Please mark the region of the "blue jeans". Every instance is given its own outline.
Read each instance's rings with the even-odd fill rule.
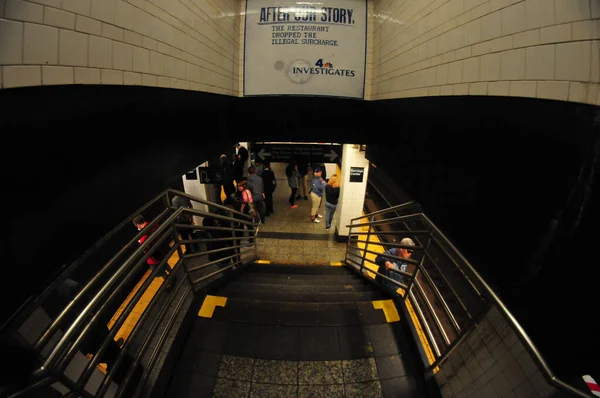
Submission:
[[[338,205],[331,204],[327,202],[326,203],[326,211],[325,220],[326,228],[330,228],[333,220],[333,217],[335,213],[337,206]]]
[[[386,272],[387,276],[394,280],[398,282],[403,283],[403,281],[404,277],[400,274],[390,270],[386,270]],[[401,287],[397,285],[390,281],[385,280],[387,287],[394,291]]]

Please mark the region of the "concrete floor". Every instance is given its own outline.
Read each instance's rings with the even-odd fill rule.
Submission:
[[[346,244],[337,242],[335,238],[335,223],[329,231],[325,231],[325,223],[322,218],[320,223],[313,223],[310,218],[311,200],[300,199],[296,200],[297,208],[291,209],[288,201],[291,193],[285,173],[286,163],[273,163],[272,167],[277,181],[277,187],[273,196],[274,212],[259,228],[257,243],[257,251],[259,258],[282,264],[291,264],[328,265],[332,262],[342,262],[345,256]],[[321,203],[319,214],[325,216],[325,204]],[[310,169],[307,178],[309,187],[312,173]]]

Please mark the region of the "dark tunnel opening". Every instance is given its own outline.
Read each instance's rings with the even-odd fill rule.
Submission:
[[[595,292],[595,249],[600,202],[593,182],[599,131],[597,108],[580,104],[502,97],[469,97],[406,99],[367,102],[305,97],[238,98],[178,90],[127,87],[59,86],[0,91],[0,129],[4,134],[3,179],[5,186],[4,275],[15,289],[3,291],[3,321],[30,294],[36,293],[61,265],[72,261],[133,211],[169,186],[176,188],[182,174],[205,161],[231,152],[234,141],[260,141],[331,142],[367,144],[367,157],[415,199],[508,303],[558,374],[573,378],[599,369],[594,353],[599,353],[598,327],[589,324],[589,311],[598,301]]]

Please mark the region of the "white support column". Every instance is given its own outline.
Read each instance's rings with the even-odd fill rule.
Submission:
[[[339,202],[334,221],[336,225],[336,235],[342,239],[347,239],[349,235],[349,228],[345,227],[350,223],[350,219],[362,216],[369,168],[369,162],[365,157],[365,152],[359,150],[360,146],[353,144],[344,144],[342,154],[342,165],[341,170],[342,176]],[[362,181],[358,182],[351,182],[351,173],[354,174],[354,178],[359,178],[362,171]]]
[[[214,201],[213,185],[200,183],[200,177],[198,171],[198,167],[207,167],[209,162],[206,162],[194,168],[197,178],[196,180],[187,180],[184,174],[182,177],[184,192],[188,194],[199,198],[208,201]],[[209,211],[208,206],[194,201],[192,201],[192,208],[202,211],[207,212]],[[202,224],[202,218],[194,215],[194,224]]]

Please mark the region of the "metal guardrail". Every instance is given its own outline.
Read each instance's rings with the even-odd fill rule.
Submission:
[[[531,339],[503,302],[468,261],[432,221],[423,213],[414,201],[402,204],[353,218],[347,226],[350,230],[345,263],[355,267],[363,277],[393,283],[399,290],[390,291],[383,286],[390,294],[398,294],[406,304],[412,307],[425,334],[427,343],[433,351],[433,359],[424,371],[432,374],[451,356],[454,351],[474,330],[487,309],[492,305],[496,305],[527,350],[537,363],[548,383],[561,390],[580,397],[591,396],[562,381],[554,374]],[[411,237],[415,242],[413,259],[409,260],[389,255],[390,261],[400,260],[410,265],[406,272],[388,269],[405,277],[403,283],[396,281],[380,269],[372,257],[382,254],[381,248],[410,248],[394,242],[405,237]],[[418,211],[406,214],[412,208]],[[368,246],[376,246],[371,251]]]
[[[65,396],[101,397],[115,389],[113,383],[117,373],[127,355],[133,354],[133,362],[118,385],[115,396],[140,396],[166,340],[182,309],[186,298],[223,273],[234,270],[256,258],[256,245],[252,245],[259,227],[250,216],[232,209],[169,188],[144,205],[101,239],[77,260],[63,269],[53,282],[37,297],[30,297],[2,328],[2,338],[10,338],[33,351],[38,359],[38,365],[33,369],[30,382],[8,393],[11,398],[26,396],[34,391],[51,385],[62,391],[67,390]],[[51,296],[78,268],[86,265],[101,252],[108,242],[126,227],[130,228],[135,216],[153,210],[157,213],[142,230],[134,234],[67,303],[57,316],[47,322],[34,340],[27,341],[19,332],[46,303]],[[92,377],[98,373],[97,366],[114,341],[116,335],[151,284],[162,272],[176,253],[179,259],[173,266],[165,280],[152,297],[120,348],[120,352],[94,391],[86,389]],[[122,293],[129,294],[129,303],[121,305],[121,314],[113,317],[114,323],[85,365],[75,377],[65,375],[83,343],[93,335],[109,307]],[[139,289],[130,295],[126,289],[148,265],[147,261],[161,245],[170,244],[170,249],[144,280],[137,283]],[[176,221],[183,213],[220,221],[222,226],[181,224]],[[212,211],[171,206],[171,198],[176,195],[205,206]],[[149,352],[149,358],[144,367],[140,380],[133,382],[134,373]],[[181,239],[181,233],[191,230],[204,235],[193,239]],[[132,343],[143,338],[136,353],[132,353]],[[179,274],[183,275],[172,290],[167,289]],[[216,243],[223,247],[210,250],[201,247]],[[193,253],[183,249],[192,246],[201,249]],[[175,308],[165,320],[166,313],[176,301]],[[148,330],[141,328],[155,316]],[[220,233],[220,237],[206,237],[207,233]],[[163,327],[158,340],[154,341],[159,327]],[[149,235],[142,244],[137,243],[143,235]]]

